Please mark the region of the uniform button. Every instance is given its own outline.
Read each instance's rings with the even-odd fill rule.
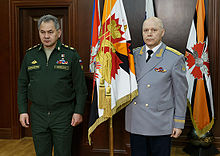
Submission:
[[[145,104],[146,107],[150,106],[148,105],[150,104]]]
[[[135,105],[136,105],[136,102],[132,103]]]
[[[147,88],[150,88],[152,86],[149,84],[148,83]]]
[[[48,112],[48,115],[52,114],[50,113],[52,112]]]

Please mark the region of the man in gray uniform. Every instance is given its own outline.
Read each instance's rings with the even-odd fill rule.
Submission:
[[[127,131],[131,133],[131,148],[132,156],[146,156],[150,155],[157,156],[170,156],[171,137],[178,138],[182,132],[184,127],[187,102],[186,93],[187,95],[187,81],[185,75],[186,71],[184,55],[177,51],[167,46],[161,42],[165,32],[162,21],[154,16],[144,21],[143,26],[143,39],[146,45],[139,47],[134,50],[135,65],[136,71],[136,76],[138,84],[138,90],[139,94],[126,109],[126,121],[125,126]]]

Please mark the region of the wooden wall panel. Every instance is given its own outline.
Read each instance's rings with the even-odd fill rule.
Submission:
[[[187,0],[183,1],[179,0],[154,0],[154,1],[156,16],[162,19],[164,23],[164,26],[166,30],[165,35],[163,39],[164,42],[168,45],[175,48],[183,53],[184,53],[192,20],[192,15],[194,14],[196,1]],[[145,5],[145,0],[134,1],[130,1],[124,0],[124,4],[127,15],[130,30],[132,38],[132,41],[133,47],[141,46],[143,44],[142,35],[142,22],[144,21],[144,17]]]
[[[10,66],[10,62],[9,55],[10,57],[10,52],[9,41],[10,43],[9,34],[9,13],[8,0],[1,0],[0,5],[1,22],[0,31],[0,43],[1,47],[0,54],[0,68],[1,66],[0,75],[0,87],[1,85],[0,94],[0,136],[7,137],[11,137],[11,116],[10,93],[11,92],[10,85],[10,78],[9,80],[10,72],[9,74]]]
[[[190,28],[195,10],[196,1],[187,0],[183,1],[179,0],[162,0],[164,1],[159,0],[155,0],[155,5],[156,15],[163,20],[166,31],[163,40],[166,44],[172,47],[173,47],[183,53],[185,53],[185,49],[188,38]]]
[[[82,57],[84,68],[85,71],[89,71],[89,66],[90,44],[91,29],[92,17],[93,5],[93,1],[91,0],[88,1],[84,0],[78,0],[78,17],[77,24],[78,42],[78,46],[76,47],[80,54],[80,57]]]
[[[219,93],[220,85],[220,38],[220,2],[217,0],[212,0],[214,1],[209,1],[209,27],[208,31],[209,37],[209,47],[210,63],[210,67],[212,82],[214,100],[215,116],[215,123],[213,128],[213,132],[216,139],[215,138],[215,143],[218,148],[220,148],[220,91]]]

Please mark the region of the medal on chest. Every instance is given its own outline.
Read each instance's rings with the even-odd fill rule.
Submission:
[[[68,64],[68,61],[65,60],[65,54],[61,54],[61,59],[56,61],[56,64]]]

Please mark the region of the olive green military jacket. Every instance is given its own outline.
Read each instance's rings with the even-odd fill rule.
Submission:
[[[87,95],[87,89],[85,80],[84,73],[81,68],[80,64],[81,60],[75,49],[64,45],[58,40],[57,44],[55,48],[51,54],[49,60],[47,61],[46,55],[43,49],[43,45],[41,44],[29,49],[24,57],[18,79],[18,101],[19,113],[27,113],[28,109],[28,98],[36,108],[47,111],[51,111],[62,108],[69,104],[72,104],[73,112],[76,113],[83,114],[84,106]]]

